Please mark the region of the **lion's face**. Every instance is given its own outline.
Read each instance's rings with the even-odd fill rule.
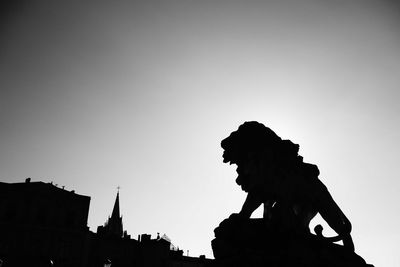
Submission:
[[[242,190],[248,193],[253,186],[253,184],[252,182],[254,179],[253,175],[251,174],[251,170],[246,166],[241,165],[243,166],[238,166],[236,170],[238,177],[236,178],[236,182],[240,187],[241,185]]]
[[[245,160],[238,162],[236,171],[238,175],[236,182],[241,187],[243,191],[248,192],[252,191],[256,189],[265,184],[265,180],[269,178],[268,172],[266,172],[266,164],[260,164],[260,160],[250,157]]]
[[[259,190],[267,186],[270,187],[273,182],[275,176],[273,171],[275,165],[272,152],[267,150],[262,153],[246,153],[246,155],[236,162],[237,167],[236,170],[238,176],[236,179],[236,183],[241,187],[243,191],[248,192],[252,191],[256,189]]]

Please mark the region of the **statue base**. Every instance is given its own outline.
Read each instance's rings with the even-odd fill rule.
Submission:
[[[212,242],[212,247],[217,266],[229,267],[240,266],[247,266],[290,267],[294,266],[315,267],[319,266],[332,267],[362,267],[373,266],[368,264],[357,254],[340,245],[333,243],[327,241],[310,233],[296,233],[288,231],[277,226],[270,225],[263,219],[243,219],[236,216],[232,216],[224,221],[215,229],[215,238]]]

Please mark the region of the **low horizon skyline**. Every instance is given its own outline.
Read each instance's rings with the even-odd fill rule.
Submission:
[[[84,192],[77,192],[76,189],[69,189],[64,185],[61,186],[53,181],[47,182],[46,181],[33,179],[32,177],[27,177],[22,181],[16,181],[13,183],[31,183],[40,182],[50,184],[56,187],[66,191],[71,192],[78,195],[89,197],[91,203],[91,196],[83,193]],[[111,209],[108,216],[104,219],[104,223],[99,225],[89,225],[90,203],[89,205],[88,218],[87,225],[92,232],[96,233],[99,226],[104,226],[108,221],[108,220],[112,214],[115,207],[115,202],[117,197],[119,198],[121,187],[117,185],[116,190],[115,198]],[[160,234],[160,236],[165,236],[169,238],[168,234],[165,232],[159,231],[155,233],[144,232],[139,234],[135,236],[132,236],[130,231],[123,226],[123,231],[129,235],[131,239],[139,240],[139,236],[143,234],[148,234],[152,237],[156,236]],[[179,245],[174,244],[172,239],[168,241],[170,241],[173,246],[179,249]],[[122,225],[124,225],[123,217],[123,213],[119,210],[121,215],[122,221]],[[186,248],[182,250],[187,253],[191,250]],[[197,255],[198,257],[206,254],[200,254],[202,255]],[[119,207],[121,204],[119,200]],[[192,256],[190,255],[184,254],[187,256]]]

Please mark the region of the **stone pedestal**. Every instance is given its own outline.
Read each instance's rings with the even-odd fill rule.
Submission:
[[[319,266],[332,267],[362,267],[373,266],[367,264],[360,256],[338,244],[331,243],[316,236],[310,233],[303,234],[295,233],[291,233],[278,227],[270,226],[262,219],[242,219],[233,217],[225,220],[215,229],[215,238],[212,242],[212,246],[217,266],[229,267],[240,266],[292,267],[294,266],[315,267]]]

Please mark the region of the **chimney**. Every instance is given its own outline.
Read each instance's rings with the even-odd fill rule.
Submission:
[[[151,235],[149,234],[142,234],[141,237],[141,242],[147,242],[151,240]]]
[[[25,183],[30,183],[31,182],[31,178],[26,178],[25,181]]]

